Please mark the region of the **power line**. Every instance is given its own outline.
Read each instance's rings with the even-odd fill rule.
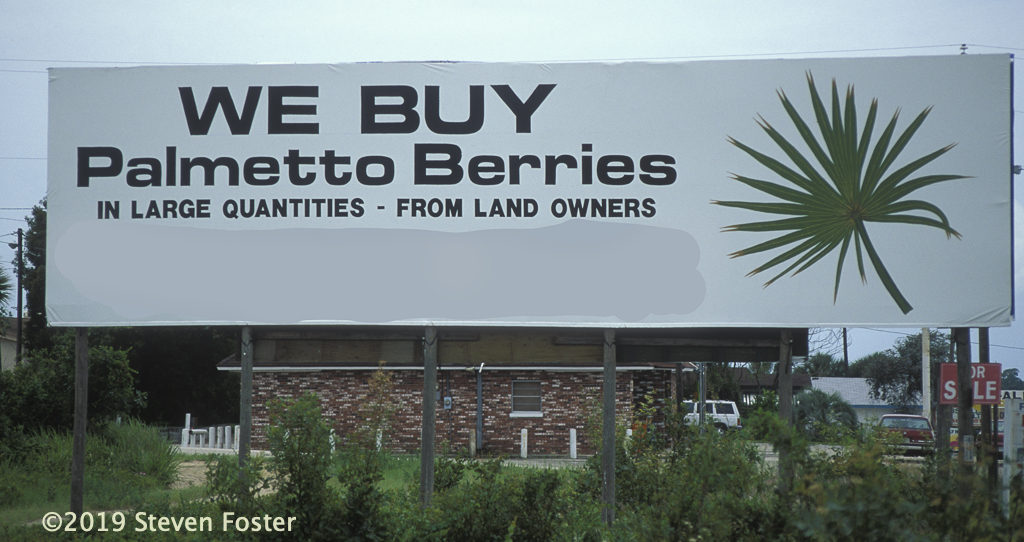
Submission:
[[[989,48],[1010,50],[1019,51],[1024,51],[1024,48],[1004,46],[998,45],[992,45],[969,43],[965,43],[969,47],[978,47]]]
[[[626,60],[641,61],[712,59],[797,55],[876,52],[948,48],[957,48],[957,52],[961,46],[976,47],[1020,51],[1024,51],[1024,48],[962,42],[958,43],[860,48],[840,49],[829,49],[798,51],[782,51],[755,53],[743,53],[708,55],[688,55],[653,57],[634,57],[575,59],[560,59],[532,60],[536,62],[625,61]],[[28,62],[83,64],[117,64],[140,65],[217,65],[225,62],[195,62],[161,61],[60,59],[44,58],[25,58],[5,57],[0,58],[0,62]],[[20,71],[12,70],[0,69],[0,71]]]
[[[902,332],[898,331],[874,328],[860,328],[860,329],[905,336],[911,336],[915,335],[914,333]],[[996,347],[1015,350],[1020,350],[1024,351],[1024,347],[1005,345],[994,344],[990,343],[989,347]],[[971,341],[970,344],[974,345],[978,345],[979,343],[975,341]]]
[[[56,63],[64,63],[75,64],[79,63],[92,64],[127,64],[150,65],[190,64],[200,65],[203,64],[212,64],[207,62],[179,62],[122,60],[120,61],[102,60],[58,59],[36,58],[16,58],[10,57],[8,58],[0,58],[0,62],[33,62]]]

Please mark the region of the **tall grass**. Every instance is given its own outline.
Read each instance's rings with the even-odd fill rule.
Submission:
[[[182,456],[173,445],[161,436],[155,427],[150,427],[136,420],[130,420],[126,423],[106,425],[97,440],[99,445],[94,448],[94,460],[112,470],[120,470],[137,478],[136,482],[157,487],[166,487],[177,480],[178,467],[182,460]]]
[[[86,508],[99,509],[123,508],[141,504],[152,490],[167,487],[176,480],[178,467],[182,459],[181,454],[154,429],[134,420],[125,423],[104,425],[86,436],[86,465],[83,501]],[[41,512],[65,509],[70,501],[70,468],[72,457],[72,435],[48,429],[26,437],[24,453],[0,459],[0,520],[25,521],[38,518]]]

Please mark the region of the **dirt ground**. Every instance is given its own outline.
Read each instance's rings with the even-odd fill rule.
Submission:
[[[194,461],[183,461],[180,465],[178,471],[178,480],[171,485],[172,489],[180,489],[205,483],[206,461]]]

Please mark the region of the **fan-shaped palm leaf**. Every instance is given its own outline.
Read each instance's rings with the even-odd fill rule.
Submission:
[[[725,226],[724,231],[781,232],[779,236],[730,254],[732,258],[769,251],[783,251],[751,271],[748,277],[771,269],[777,273],[764,284],[769,285],[788,273],[797,274],[838,250],[833,300],[837,299],[844,263],[852,245],[861,279],[866,282],[864,254],[886,289],[903,312],[908,314],[913,308],[899,290],[877,252],[866,227],[867,222],[903,223],[938,228],[950,236],[960,237],[942,210],[927,201],[903,199],[915,191],[940,182],[966,178],[962,175],[936,174],[913,177],[915,173],[953,148],[953,143],[893,169],[897,159],[932,110],[926,107],[898,136],[896,130],[900,112],[895,112],[871,148],[878,108],[877,100],[872,100],[863,126],[859,134],[853,86],[847,87],[845,98],[841,100],[836,81],[832,80],[831,103],[827,107],[818,94],[812,75],[808,73],[807,78],[814,118],[813,124],[806,123],[784,92],[777,92],[782,105],[809,152],[809,158],[761,116],[756,122],[781,151],[788,163],[758,151],[730,137],[728,141],[771,171],[778,179],[771,181],[735,174],[731,178],[779,200],[771,202],[713,201],[719,205],[778,215],[785,218]]]

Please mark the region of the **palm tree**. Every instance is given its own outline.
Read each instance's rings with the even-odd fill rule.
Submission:
[[[827,393],[818,389],[808,389],[797,395],[794,399],[794,410],[797,426],[814,439],[819,439],[825,430],[833,429],[837,426],[852,430],[856,428],[858,422],[856,413],[850,404],[836,393]]]
[[[734,174],[731,178],[780,200],[773,202],[713,201],[719,205],[784,216],[780,219],[726,226],[723,231],[789,232],[730,254],[733,258],[787,247],[785,251],[752,270],[750,276],[786,263],[787,267],[766,282],[765,287],[791,271],[796,275],[839,248],[833,297],[836,301],[845,258],[852,244],[862,282],[866,280],[864,252],[887,291],[905,315],[913,307],[899,290],[869,236],[866,222],[901,223],[928,226],[943,230],[948,237],[961,237],[938,206],[921,200],[905,200],[906,195],[939,182],[967,178],[962,175],[938,174],[910,177],[918,170],[952,149],[955,144],[947,145],[891,171],[896,160],[932,109],[927,107],[893,140],[900,111],[895,112],[870,150],[878,106],[877,100],[872,100],[862,131],[859,135],[853,86],[847,87],[845,101],[841,101],[836,81],[832,81],[831,117],[817,90],[812,75],[808,72],[807,80],[820,142],[783,91],[777,91],[782,105],[817,164],[813,163],[761,116],[757,122],[796,168],[789,166],[730,137],[729,141],[786,182],[773,182]]]
[[[12,284],[10,279],[4,270],[0,267],[0,314],[4,313],[3,309],[8,306],[11,298],[12,288]]]

